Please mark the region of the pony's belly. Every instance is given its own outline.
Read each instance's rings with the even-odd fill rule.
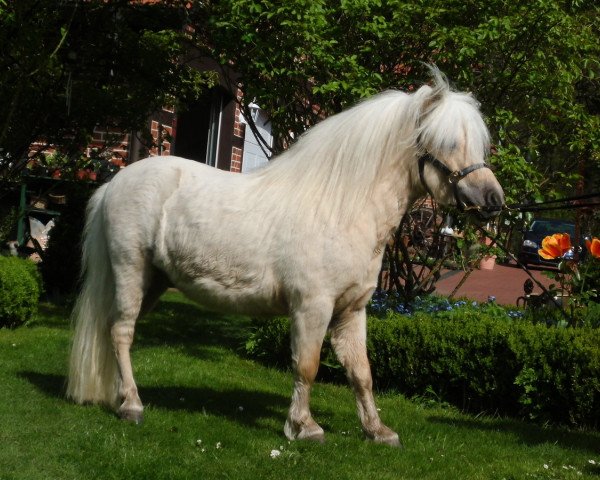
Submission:
[[[280,295],[281,289],[268,260],[258,255],[241,251],[233,245],[229,250],[214,241],[216,245],[204,244],[197,246],[185,239],[203,237],[196,232],[173,228],[179,235],[168,235],[163,242],[156,242],[160,246],[155,251],[153,262],[156,267],[165,272],[173,284],[188,297],[206,308],[214,311],[240,313],[252,315],[269,315],[285,313],[286,306]]]
[[[174,285],[188,297],[209,310],[226,313],[239,313],[247,315],[269,316],[286,314],[287,310],[284,303],[273,294],[271,289],[265,287],[257,289],[257,286],[240,288],[224,287],[211,280],[203,279],[189,283],[185,282]]]
[[[249,265],[240,262],[226,261],[203,260],[198,256],[192,256],[193,260],[188,258],[182,261],[171,261],[169,265],[162,265],[161,269],[166,273],[174,285],[188,297],[210,310],[228,313],[241,313],[251,315],[272,315],[283,314],[287,311],[285,303],[280,294],[281,290],[270,269],[265,266]]]

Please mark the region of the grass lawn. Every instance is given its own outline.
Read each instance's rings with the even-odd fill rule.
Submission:
[[[203,312],[174,291],[164,295],[156,311],[138,325],[133,354],[134,370],[145,406],[145,422],[139,426],[123,423],[113,413],[100,407],[75,405],[65,400],[63,394],[70,333],[65,311],[44,304],[38,321],[14,331],[0,330],[0,479],[328,479],[567,479],[600,477],[600,433],[544,428],[512,420],[469,416],[437,406],[429,407],[393,394],[377,395],[383,421],[398,431],[406,448],[398,450],[365,441],[359,427],[352,394],[348,387],[318,383],[313,391],[313,414],[327,432],[326,444],[287,442],[282,431],[292,388],[291,374],[270,369],[244,358],[240,349],[250,326],[249,319]],[[282,453],[272,459],[272,449]]]

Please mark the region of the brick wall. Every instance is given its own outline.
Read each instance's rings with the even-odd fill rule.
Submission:
[[[151,156],[162,155],[171,155],[171,143],[169,140],[173,138],[173,130],[174,132],[173,124],[164,124],[156,120],[151,120],[151,133],[155,146],[152,147],[149,152]]]
[[[132,152],[132,146],[137,150],[146,146],[134,141],[133,135],[116,129],[98,126],[94,129],[91,143],[84,152],[89,157],[92,148],[106,149],[113,155],[108,157],[112,163],[121,167],[139,158],[147,156],[164,156],[173,154],[173,144],[176,140],[177,131],[176,127],[177,115],[173,107],[165,107],[160,112],[156,112],[148,121],[154,145],[147,149],[147,155],[138,156],[136,152]],[[224,158],[219,159],[219,165],[233,172],[242,172],[243,145],[246,125],[241,122],[241,114],[239,106],[235,101],[235,115],[229,115],[229,121],[221,125],[221,135],[228,144],[224,144],[221,153]],[[46,155],[55,152],[52,147],[45,148],[41,143],[32,145],[31,155],[42,150]],[[242,97],[238,90],[238,99]],[[228,129],[228,135],[224,135]]]
[[[237,138],[236,144],[242,146],[232,146],[231,157],[231,164],[230,171],[239,173],[242,169],[243,147],[243,143],[245,136],[245,131],[246,125],[241,120],[242,115],[239,104],[240,103],[236,102],[233,132],[234,138]],[[238,88],[237,95],[238,101],[242,99],[242,93]]]

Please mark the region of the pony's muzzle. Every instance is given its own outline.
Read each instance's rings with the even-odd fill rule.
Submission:
[[[483,220],[488,220],[499,215],[504,207],[505,203],[504,194],[502,189],[498,183],[486,184],[483,188],[475,188],[466,184],[459,184],[457,190],[457,202],[460,202],[461,209],[468,213],[472,213]]]

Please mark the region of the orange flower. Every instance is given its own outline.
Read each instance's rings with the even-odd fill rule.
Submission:
[[[538,250],[539,255],[546,260],[550,260],[562,257],[566,253],[571,249],[570,235],[566,233],[557,233],[550,236],[545,237],[542,242],[542,249]]]
[[[590,241],[591,240],[586,240],[586,246],[591,255],[595,257],[596,258],[600,258],[600,239],[599,239],[595,237]]]

